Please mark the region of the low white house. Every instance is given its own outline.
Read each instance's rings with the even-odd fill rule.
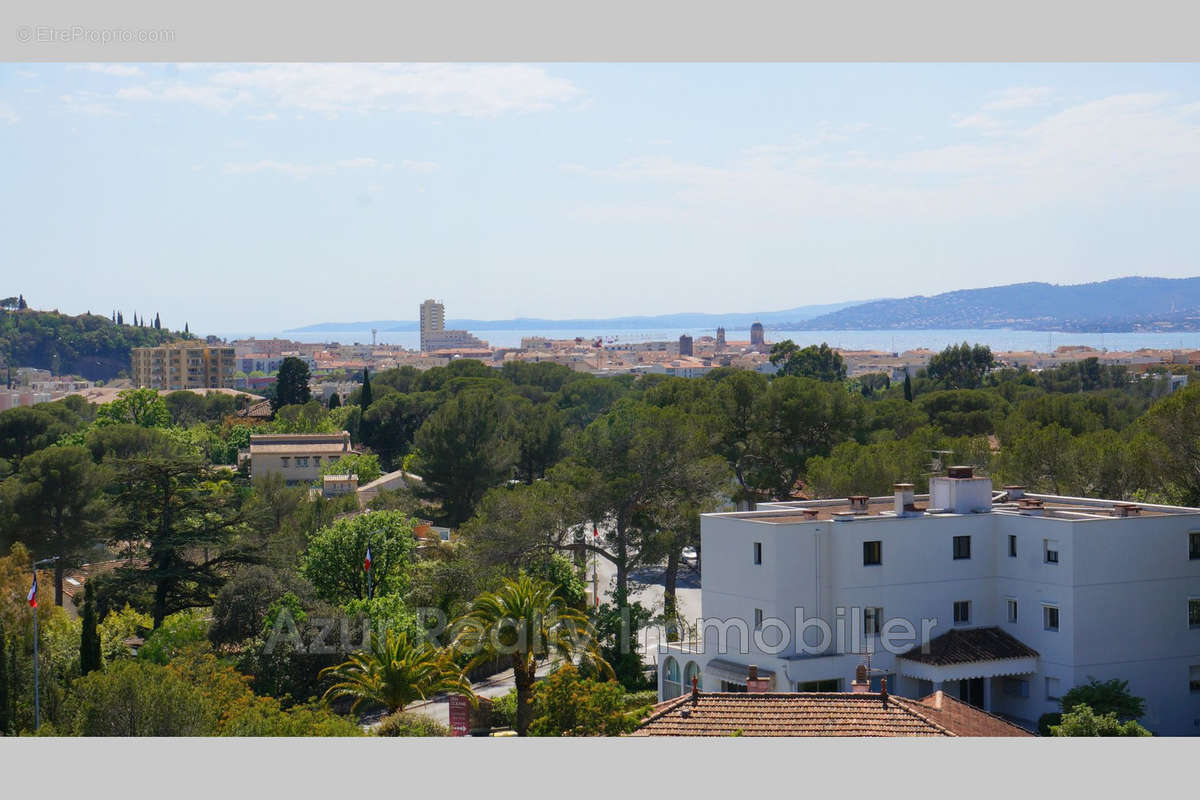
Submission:
[[[1016,486],[994,493],[990,479],[974,477],[969,467],[952,467],[949,475],[932,477],[930,495],[914,496],[911,484],[896,485],[895,496],[767,504],[754,511],[702,516],[702,616],[693,640],[659,647],[659,699],[668,699],[689,689],[694,675],[706,691],[743,691],[751,664],[772,691],[845,691],[859,663],[870,660],[875,688],[884,676],[892,693],[919,699],[939,689],[1032,728],[1042,713],[1058,710],[1057,697],[1092,678],[1129,680],[1129,690],[1148,701],[1142,723],[1159,735],[1200,734],[1200,509],[1028,494]]]

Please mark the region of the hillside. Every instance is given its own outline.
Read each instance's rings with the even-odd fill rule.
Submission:
[[[50,370],[54,375],[79,375],[89,380],[108,380],[131,368],[130,352],[132,347],[153,345],[184,338],[185,334],[151,327],[117,324],[107,317],[91,314],[72,316],[50,311],[27,310],[0,310],[0,364],[16,367],[24,366]]]
[[[774,327],[791,327],[807,330],[949,329],[983,329],[994,328],[1088,332],[1200,330],[1200,278],[1177,279],[1131,277],[1093,283],[1064,286],[1035,282],[871,302]]]

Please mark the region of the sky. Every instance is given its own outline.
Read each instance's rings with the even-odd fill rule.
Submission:
[[[1131,275],[1186,277],[1200,274],[1195,232],[1200,186],[1200,65],[598,64],[0,64],[0,295],[23,293],[32,306],[73,312],[161,314],[164,325],[205,333],[278,330],[318,322],[415,319],[422,299],[443,299],[448,318],[598,317],[685,312],[750,312],[1031,281],[1074,283]]]

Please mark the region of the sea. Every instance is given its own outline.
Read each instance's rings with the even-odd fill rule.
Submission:
[[[767,343],[790,340],[801,346],[824,343],[846,350],[873,350],[898,353],[919,348],[940,350],[951,344],[967,343],[987,345],[994,351],[1025,351],[1052,352],[1056,347],[1084,345],[1104,351],[1129,351],[1143,348],[1166,349],[1200,349],[1200,332],[1134,332],[1094,333],[993,329],[956,329],[952,330],[766,330]],[[607,343],[675,340],[683,334],[699,337],[716,335],[712,328],[582,329],[526,329],[478,331],[474,334],[494,347],[519,347],[524,337],[601,339]],[[229,341],[252,337],[263,339],[279,337],[302,342],[335,342],[343,345],[372,343],[370,331],[237,331],[216,334]],[[376,343],[402,346],[414,350],[419,348],[419,333],[415,331],[379,331],[375,338]],[[726,329],[728,341],[749,341],[749,330]]]

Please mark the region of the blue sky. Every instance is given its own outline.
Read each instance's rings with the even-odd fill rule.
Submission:
[[[324,321],[413,318],[422,298],[442,298],[452,318],[608,316],[696,311],[750,311],[1037,280],[1070,283],[1136,274],[1178,277],[1200,274],[1194,232],[1200,185],[1200,67],[1194,65],[471,65],[0,64],[0,253],[6,294],[23,292],[33,305],[69,311],[162,313],[165,323],[204,332],[271,330]]]

